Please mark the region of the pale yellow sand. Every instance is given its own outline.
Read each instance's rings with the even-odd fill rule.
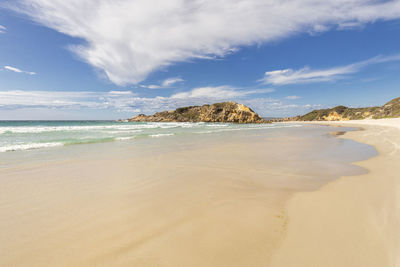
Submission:
[[[309,168],[317,178],[321,172],[313,164],[293,156],[312,144],[292,138],[285,141],[286,147],[280,145],[280,138],[276,138],[276,142],[226,142],[217,146],[202,145],[189,150],[159,153],[126,159],[129,151],[122,155],[101,156],[92,158],[72,158],[67,161],[32,164],[9,168],[0,172],[0,266],[249,266],[264,266],[270,259],[273,252],[277,247],[285,230],[287,220],[284,213],[284,206],[292,191],[308,185],[298,181],[314,177],[303,172]],[[265,159],[272,155],[276,162],[266,164]],[[292,159],[286,164],[281,164],[289,155]]]
[[[276,250],[283,244],[275,262],[280,262],[275,266],[284,266],[292,263],[296,266],[329,266],[329,260],[346,261],[351,264],[352,257],[372,257],[375,262],[368,258],[369,263],[385,264],[386,250],[393,247],[383,236],[392,233],[389,227],[378,227],[381,219],[387,218],[387,224],[392,224],[392,212],[385,215],[372,213],[367,223],[356,221],[372,210],[382,212],[384,191],[393,192],[388,181],[379,187],[360,176],[347,188],[347,180],[332,184],[334,189],[346,181],[340,197],[326,189],[316,193],[306,193],[296,196],[289,209],[290,219],[286,215],[286,204],[294,192],[313,189],[320,178],[333,173],[348,171],[348,167],[335,163],[325,164],[315,148],[315,138],[303,139],[296,136],[282,137],[269,136],[267,141],[260,133],[259,139],[246,135],[235,139],[229,134],[220,145],[200,144],[192,148],[130,157],[130,148],[115,155],[101,155],[101,150],[110,153],[108,149],[101,149],[89,158],[77,156],[67,160],[51,162],[33,162],[19,166],[12,166],[0,171],[0,266],[230,266],[268,266]],[[326,140],[318,144],[329,149],[330,141]],[[317,159],[309,159],[310,153],[319,155]],[[384,153],[374,160],[385,161]],[[317,202],[307,200],[322,195]],[[365,265],[335,265],[331,266],[369,266]],[[332,253],[323,254],[323,248]],[[61,149],[76,151],[72,147]],[[290,226],[284,241],[289,220]],[[385,178],[390,180],[390,170]],[[331,230],[339,229],[339,235]],[[364,196],[369,191],[372,197]],[[394,203],[390,198],[384,201]],[[371,168],[367,161],[364,166]]]
[[[330,122],[325,124],[363,126],[364,131],[348,132],[344,136],[376,147],[380,155],[358,164],[370,170],[369,174],[352,177],[344,177],[327,185],[320,190],[314,192],[298,193],[289,201],[288,212],[289,221],[287,233],[277,252],[273,257],[272,266],[321,267],[337,266],[366,267],[400,266],[400,119],[384,119],[380,120],[350,121],[346,122]]]

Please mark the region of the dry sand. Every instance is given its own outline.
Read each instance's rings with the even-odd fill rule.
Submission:
[[[353,139],[360,142],[372,145],[378,150],[379,156],[355,164],[367,168],[370,172],[364,175],[348,177],[343,177],[314,192],[298,193],[290,200],[288,207],[288,229],[285,237],[274,257],[271,265],[280,267],[291,266],[318,267],[322,266],[327,267],[332,266],[365,267],[400,266],[400,123],[400,119],[384,119],[380,120],[372,120],[337,122],[323,122],[332,125],[361,126],[366,130],[354,132],[348,132],[342,137]]]

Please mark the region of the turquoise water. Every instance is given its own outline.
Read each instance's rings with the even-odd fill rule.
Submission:
[[[141,138],[167,138],[171,136],[194,134],[196,135],[230,131],[236,131],[252,129],[269,129],[299,127],[300,125],[291,124],[286,125],[282,124],[240,124],[218,123],[156,123],[101,121],[0,121],[0,152],[7,152],[37,149],[46,149],[54,147],[83,144],[110,142],[121,142]]]

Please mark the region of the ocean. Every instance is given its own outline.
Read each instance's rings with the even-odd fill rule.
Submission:
[[[189,135],[201,135],[222,132],[248,130],[300,127],[300,125],[292,124],[241,124],[219,123],[190,123],[134,122],[97,121],[0,121],[0,152],[9,152],[25,150],[46,149],[63,146],[110,142],[120,142],[143,138],[165,138],[170,136]]]

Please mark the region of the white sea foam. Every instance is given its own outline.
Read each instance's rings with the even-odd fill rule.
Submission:
[[[196,132],[194,133],[201,134],[207,134],[215,132],[213,131],[198,131],[200,132]]]
[[[169,133],[167,134],[153,134],[149,136],[151,137],[156,138],[159,137],[168,136],[172,136],[175,134]]]
[[[122,134],[137,133],[143,132],[143,130],[115,130],[111,131],[106,131],[106,133],[111,134]]]
[[[133,136],[128,136],[130,137],[118,137],[114,139],[118,141],[123,141],[135,139],[137,137]]]
[[[205,126],[210,127],[227,127],[230,125],[226,124],[208,124]]]
[[[0,148],[0,152],[16,151],[23,150],[27,150],[45,148],[49,148],[54,147],[63,146],[63,143],[57,142],[55,143],[33,143],[21,144],[17,144],[5,146],[1,146]]]

